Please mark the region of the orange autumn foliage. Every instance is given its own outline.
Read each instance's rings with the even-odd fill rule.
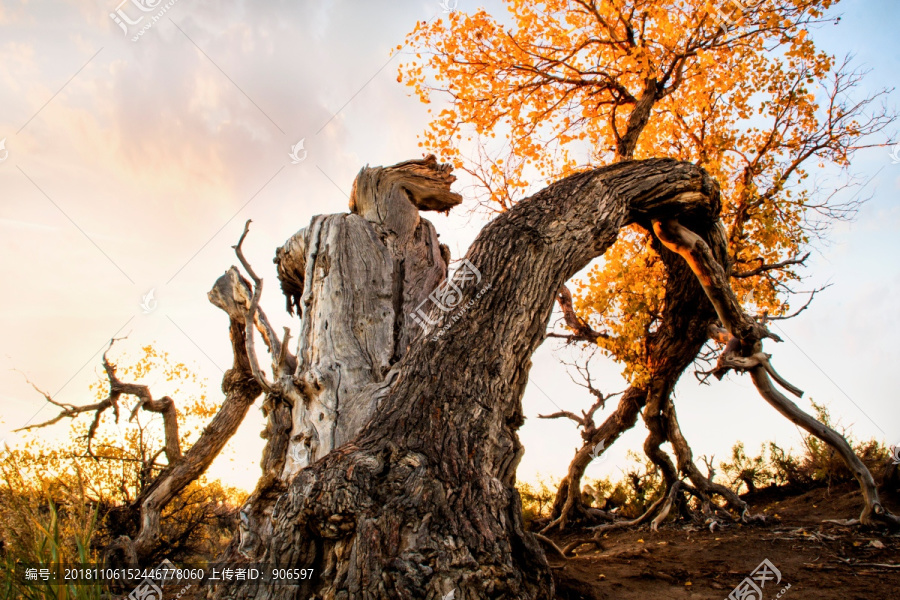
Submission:
[[[447,18],[418,24],[407,39],[418,54],[400,66],[400,78],[426,103],[439,96],[449,100],[422,136],[420,146],[449,160],[476,182],[479,203],[503,211],[536,187],[571,173],[621,160],[668,157],[700,163],[721,185],[724,224],[736,275],[731,284],[752,310],[776,316],[790,312],[801,252],[832,220],[850,217],[856,205],[808,185],[809,169],[827,163],[845,171],[855,150],[876,144],[869,138],[888,127],[894,115],[874,107],[881,92],[855,101],[850,96],[862,76],[817,49],[809,32],[815,25],[834,22],[824,16],[832,0],[744,0],[745,10],[736,11],[737,0],[547,0],[540,2],[505,0],[510,14],[498,18],[481,9],[469,15],[454,11]],[[631,227],[577,286],[575,308],[594,328],[607,334],[597,344],[625,365],[626,377],[638,384],[646,376],[645,335],[657,325],[664,301],[664,272],[644,230]]]

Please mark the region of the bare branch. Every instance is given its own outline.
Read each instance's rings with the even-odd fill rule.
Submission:
[[[21,430],[36,429],[54,424],[65,418],[74,418],[83,413],[94,412],[94,418],[89,428],[87,438],[87,454],[94,458],[92,444],[103,413],[112,407],[117,423],[119,418],[119,399],[124,394],[136,397],[139,401],[132,409],[129,420],[133,420],[139,410],[161,414],[163,418],[166,456],[170,463],[180,459],[181,455],[177,416],[173,399],[168,396],[155,400],[146,385],[125,383],[119,380],[116,374],[116,366],[108,360],[108,354],[117,339],[113,338],[103,356],[102,360],[110,388],[107,398],[95,404],[77,406],[58,402],[52,399],[48,393],[42,391],[29,381],[29,383],[51,403],[63,409],[55,418],[42,423],[21,428]]]
[[[245,315],[246,338],[245,343],[250,366],[254,377],[266,393],[271,393],[275,391],[275,386],[269,382],[259,365],[255,350],[255,343],[254,326],[257,321],[256,316],[259,310],[258,306],[261,295],[263,282],[257,275],[243,255],[242,245],[248,233],[251,220],[248,219],[238,243],[233,247],[239,260],[254,282],[252,297]],[[268,338],[267,342],[271,355],[278,357],[281,353],[281,346],[279,340],[277,350],[272,346],[277,340],[267,320],[259,319],[260,326],[264,324],[261,328],[264,339]]]
[[[804,256],[791,259],[771,264],[764,264],[752,270],[730,274],[734,278],[748,278],[768,271],[782,269],[788,266],[797,264],[804,265],[810,254],[808,251]]]
[[[582,418],[569,411],[561,411],[548,415],[538,415],[538,418],[545,419],[553,419],[565,417],[570,419],[582,426],[585,424]]]
[[[608,339],[608,335],[604,333],[593,330],[585,320],[578,316],[574,309],[572,296],[570,291],[566,285],[560,287],[557,296],[557,302],[562,312],[566,324],[575,334],[566,338],[572,341],[587,341],[595,344],[600,338]],[[565,337],[560,335],[547,334],[551,337]]]
[[[108,398],[98,403],[82,406],[77,406],[56,401],[46,392],[37,387],[31,380],[20,371],[15,371],[20,373],[29,385],[39,393],[50,403],[63,409],[57,416],[47,421],[41,423],[25,426],[14,431],[25,431],[45,427],[56,423],[65,418],[74,418],[79,414],[98,410],[102,411],[111,406],[110,402]]]
[[[810,306],[816,294],[828,288],[832,284],[829,284],[812,290],[806,303],[796,311],[788,315],[776,316],[769,316],[767,312],[763,316],[763,322],[775,320],[785,320],[793,318],[800,314]]]

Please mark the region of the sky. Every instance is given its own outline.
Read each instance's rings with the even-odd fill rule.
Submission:
[[[205,298],[215,279],[236,262],[233,251],[247,218],[254,221],[243,251],[265,282],[262,305],[276,327],[300,327],[285,311],[272,260],[276,248],[317,214],[344,212],[353,177],[363,165],[386,165],[422,155],[417,137],[429,123],[427,110],[396,78],[403,52],[391,54],[417,22],[443,16],[439,0],[258,2],[181,0],[144,0],[145,13],[129,0],[0,1],[0,282],[0,439],[13,448],[28,438],[14,429],[52,417],[56,411],[25,381],[23,374],[60,401],[79,405],[93,401],[87,387],[101,376],[100,357],[110,338],[128,336],[116,345],[111,356],[124,362],[139,356],[142,345],[153,344],[206,377],[213,395],[232,360],[225,315]],[[774,327],[786,342],[766,345],[780,373],[807,392],[799,406],[822,402],[856,437],[900,445],[900,323],[894,310],[900,293],[900,164],[893,164],[888,147],[858,153],[852,169],[868,182],[869,199],[854,222],[837,226],[808,261],[809,285],[832,284],[803,315]],[[696,454],[726,459],[738,439],[752,451],[770,439],[784,446],[800,446],[800,432],[760,399],[745,375],[700,387],[688,372],[676,389],[676,404],[683,430]],[[572,422],[539,420],[536,415],[590,407],[590,395],[572,382],[562,361],[572,361],[573,351],[549,340],[537,352],[524,399],[526,422],[519,433],[526,450],[518,475],[524,480],[563,475],[580,438]],[[900,75],[895,39],[900,7],[895,0],[848,0],[838,6],[841,22],[812,33],[821,48],[869,69],[863,92],[894,86]],[[262,413],[255,407],[209,473],[232,484],[251,489],[260,472]],[[428,214],[455,258],[461,257],[487,219],[464,208],[445,216]],[[628,468],[627,450],[639,450],[647,432],[640,423],[587,470],[587,476],[616,475]],[[595,379],[606,393],[625,389],[618,366],[598,360]],[[499,15],[503,5],[458,0],[455,10],[472,11],[482,5]],[[44,439],[64,438],[68,423],[38,431]],[[888,102],[900,107],[900,94],[892,92]],[[154,392],[164,393],[164,382],[152,382]],[[463,179],[456,186],[467,196]]]

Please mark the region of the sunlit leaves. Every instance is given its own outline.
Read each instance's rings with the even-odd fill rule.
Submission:
[[[723,31],[715,17],[718,0],[507,0],[508,15],[491,15],[482,10],[417,25],[407,41],[419,53],[400,66],[400,77],[424,103],[439,95],[451,102],[432,119],[419,144],[469,173],[479,189],[478,201],[501,211],[536,188],[575,171],[627,158],[673,157],[701,164],[721,183],[724,221],[735,271],[740,272],[795,257],[817,232],[809,220],[808,161],[845,166],[859,139],[879,129],[885,121],[866,120],[863,107],[840,100],[858,79],[836,67],[833,58],[818,51],[806,29],[833,4],[828,0],[764,0],[753,2]],[[626,374],[633,379],[645,372],[643,342],[662,306],[664,277],[642,233],[634,231],[622,237],[577,289],[577,310],[611,338],[601,342],[607,352],[625,363]],[[752,310],[782,315],[788,308],[789,284],[799,278],[796,266],[733,281],[735,289]],[[632,118],[641,99],[653,99],[647,122]],[[631,149],[626,140],[630,131],[638,136]],[[842,215],[825,207],[826,219]]]

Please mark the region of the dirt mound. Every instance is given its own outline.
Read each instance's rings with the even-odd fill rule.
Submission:
[[[774,523],[764,526],[731,525],[713,532],[707,529],[670,524],[653,533],[646,527],[629,531],[618,531],[607,534],[600,549],[583,546],[584,552],[565,562],[551,556],[559,600],[726,599],[766,558],[780,574],[780,581],[770,568],[762,589],[763,599],[882,600],[900,598],[900,536],[865,531],[822,521],[831,519],[842,520],[858,516],[862,501],[856,486],[843,485],[832,489],[820,488],[803,493],[770,489],[746,498],[753,510],[774,517]],[[896,512],[899,504],[886,499],[885,505]],[[564,545],[578,536],[571,536],[556,541]],[[761,600],[756,596],[744,596],[749,600]]]

